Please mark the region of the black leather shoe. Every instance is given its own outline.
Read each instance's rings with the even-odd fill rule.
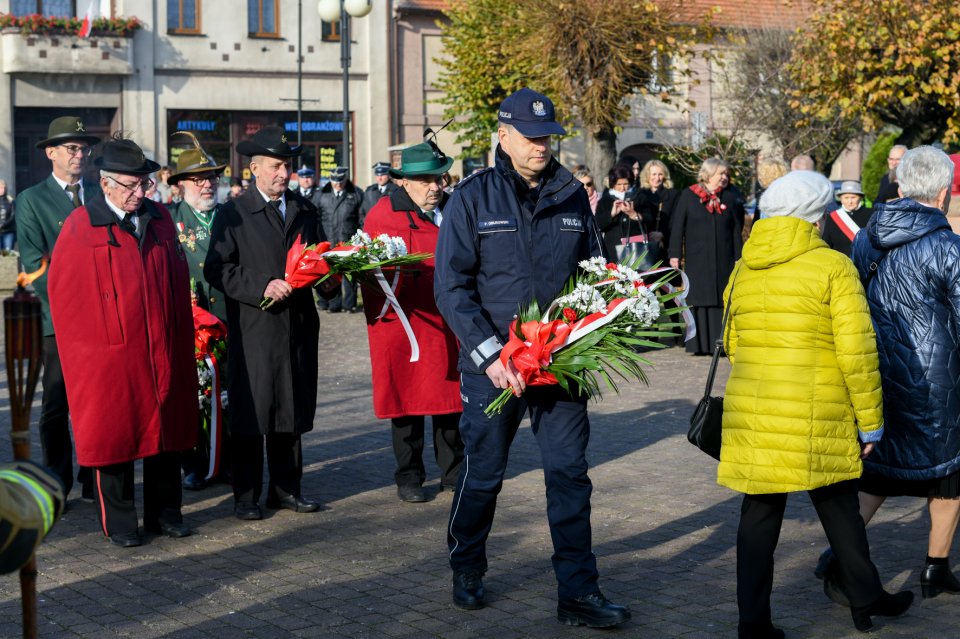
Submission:
[[[173,538],[180,538],[188,536],[192,534],[192,530],[188,526],[183,523],[175,523],[161,522],[154,524],[144,524],[144,531],[152,533],[162,535]]]
[[[871,605],[860,607],[851,607],[851,613],[856,629],[862,632],[870,631],[874,627],[870,616],[880,616],[895,617],[904,613],[911,605],[914,599],[914,594],[910,591],[905,591],[895,594],[885,592],[875,601]]]
[[[631,614],[625,607],[613,604],[602,593],[597,592],[578,597],[574,599],[561,600],[558,604],[557,612],[558,620],[568,625],[585,625],[592,628],[600,628],[616,626],[625,622],[631,618]]]
[[[482,580],[482,572],[456,572],[453,576],[453,602],[457,607],[468,610],[478,610],[485,606],[485,592]]]
[[[141,538],[137,532],[130,533],[119,533],[109,536],[108,538],[113,544],[123,548],[136,547],[141,545]]]
[[[235,506],[235,516],[241,520],[258,520],[262,519],[262,513],[258,504],[238,503]]]
[[[198,491],[204,489],[207,485],[206,480],[194,473],[189,473],[183,478],[182,485],[183,489],[193,491]]]
[[[410,503],[419,503],[426,502],[427,499],[421,486],[415,485],[402,485],[397,488],[398,496],[402,501]]]
[[[949,564],[927,564],[924,569],[921,575],[921,589],[923,598],[932,598],[943,592],[954,594],[960,592],[960,583],[950,569]]]
[[[297,496],[291,496],[280,498],[272,497],[267,499],[266,506],[272,509],[287,509],[299,513],[306,513],[315,512],[321,509],[321,505],[317,502]]]

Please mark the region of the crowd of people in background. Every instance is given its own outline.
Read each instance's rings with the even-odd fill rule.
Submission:
[[[0,249],[20,247],[24,269],[42,274],[33,282],[44,314],[43,399],[39,428],[45,470],[22,464],[11,470],[0,491],[44,485],[20,511],[2,515],[27,532],[22,550],[32,549],[64,508],[73,483],[75,442],[82,498],[94,502],[104,537],[125,549],[143,542],[134,497],[134,461],[143,460],[143,531],[177,539],[192,534],[182,515],[182,493],[219,481],[232,485],[237,519],[262,519],[262,507],[312,514],[325,508],[302,493],[302,435],[313,429],[317,402],[319,312],[365,312],[371,354],[374,412],[391,425],[398,499],[423,503],[425,425],[429,416],[442,490],[455,493],[447,535],[454,605],[469,611],[485,606],[486,545],[511,443],[526,412],[543,454],[560,622],[595,627],[622,625],[631,614],[601,594],[589,522],[591,485],[585,456],[589,427],[585,397],[553,386],[528,388],[511,361],[500,356],[517,300],[532,290],[542,305],[555,296],[583,260],[602,257],[644,269],[665,264],[685,274],[696,335],[684,344],[690,354],[707,355],[721,342],[734,367],[727,388],[718,483],[744,494],[737,540],[737,591],[740,639],[782,639],[771,613],[773,561],[788,492],[808,491],[830,543],[814,570],[829,598],[850,608],[855,627],[868,631],[875,616],[899,616],[912,604],[913,592],[886,593],[872,560],[865,525],[889,495],[927,498],[931,524],[921,583],[923,597],[960,592],[960,583],[948,566],[960,512],[960,265],[960,242],[953,219],[960,200],[960,158],[931,147],[892,147],[877,199],[869,202],[859,179],[830,184],[807,155],[759,160],[752,206],[724,158],[706,157],[689,187],[677,188],[667,162],[624,157],[600,179],[582,164],[567,170],[553,157],[549,137],[563,133],[547,96],[521,88],[500,105],[495,164],[460,181],[434,140],[403,149],[397,163],[376,162],[373,185],[360,189],[343,166],[319,176],[279,127],[265,127],[236,147],[249,160],[250,182],[226,174],[195,137],[173,166],[160,166],[122,134],[101,142],[73,115],[55,119],[38,145],[51,161],[51,174],[13,199],[0,179]],[[293,241],[345,243],[360,230],[400,237],[412,251],[437,254],[413,269],[398,271],[395,292],[423,346],[419,364],[379,288],[331,278],[313,290],[293,288],[282,275]],[[223,368],[229,390],[228,437],[214,443],[198,412],[192,305],[226,327],[228,351]],[[490,397],[510,387],[520,400],[494,419],[482,413]],[[100,180],[83,178],[91,158]],[[3,570],[20,565],[23,552],[2,564]],[[554,264],[546,275],[533,265]]]

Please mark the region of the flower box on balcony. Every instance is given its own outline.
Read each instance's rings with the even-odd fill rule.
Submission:
[[[6,27],[0,34],[3,72],[8,73],[40,72],[45,73],[115,75],[130,75],[133,71],[133,55],[132,40],[131,36],[109,35],[81,38],[75,35],[57,34],[23,33],[20,27]]]

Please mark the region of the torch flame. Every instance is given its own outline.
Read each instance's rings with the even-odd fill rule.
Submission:
[[[19,273],[17,280],[17,286],[23,288],[29,285],[44,274],[48,265],[48,259],[44,257],[45,258],[41,258],[41,265],[39,269],[29,274],[24,272]]]

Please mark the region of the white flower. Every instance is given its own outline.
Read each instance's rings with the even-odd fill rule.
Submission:
[[[372,243],[372,239],[368,234],[361,230],[357,230],[347,243],[354,246],[368,246]]]
[[[605,312],[607,304],[601,294],[592,286],[581,282],[577,284],[574,290],[569,294],[558,299],[557,304],[559,308],[569,307],[582,314],[588,314],[598,312]]]
[[[588,260],[580,261],[578,265],[585,273],[599,277],[603,277],[607,276],[608,272],[605,261],[603,257],[595,257]]]
[[[378,257],[382,259],[392,259],[406,255],[407,251],[405,243],[402,238],[385,234],[381,234],[376,239],[382,243],[383,251]]]
[[[637,319],[642,326],[649,326],[660,317],[660,304],[654,292],[646,287],[642,286],[636,289],[636,297],[631,298],[627,303],[630,305],[629,310]]]

